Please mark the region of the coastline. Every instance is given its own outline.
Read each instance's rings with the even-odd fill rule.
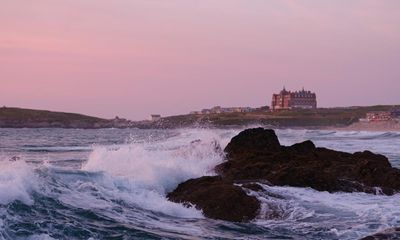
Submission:
[[[377,110],[390,109],[394,106],[371,106],[367,107],[335,108],[326,109],[281,111],[277,112],[261,111],[242,113],[202,114],[189,114],[164,117],[158,120],[154,121],[145,120],[141,121],[132,121],[124,118],[104,119],[80,114],[16,108],[0,108],[0,128],[54,128],[77,129],[100,129],[115,128],[122,129],[126,128],[149,129],[204,128],[226,129],[231,128],[242,128],[256,126],[277,129],[299,129],[322,130],[349,131],[383,131],[400,132],[400,119],[396,119],[388,121],[372,122],[360,122],[359,119],[364,117],[367,112]]]
[[[400,132],[400,121],[398,120],[390,120],[392,121],[371,122],[360,122],[354,123],[348,126],[342,127],[332,127],[322,128],[324,129],[340,131],[359,131],[380,132]]]

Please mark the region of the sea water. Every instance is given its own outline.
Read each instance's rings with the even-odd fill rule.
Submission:
[[[319,192],[309,188],[279,187],[264,186],[265,192],[250,192],[262,202],[261,214],[251,223],[233,223],[205,218],[200,210],[168,201],[165,195],[174,189],[179,183],[191,178],[214,174],[213,167],[225,160],[215,145],[225,147],[233,136],[239,133],[242,129],[189,129],[167,130],[110,129],[90,130],[64,129],[0,129],[0,239],[356,239],[390,227],[400,226],[400,195],[388,196],[359,193],[337,193]],[[310,139],[318,146],[351,152],[367,150],[386,155],[394,167],[400,167],[400,134],[392,132],[346,132],[322,130],[276,130],[283,146]],[[273,213],[275,220],[268,220]]]

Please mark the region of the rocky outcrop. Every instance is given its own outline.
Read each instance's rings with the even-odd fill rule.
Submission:
[[[360,191],[370,193],[381,191],[385,194],[392,194],[400,190],[400,170],[392,167],[388,160],[385,156],[366,151],[352,154],[323,148],[317,148],[310,140],[287,147],[281,146],[277,137],[273,131],[260,128],[243,131],[230,142],[225,149],[227,156],[227,161],[216,167],[217,172],[226,179],[237,180],[263,179],[268,181],[272,184],[281,186],[286,185],[300,187],[310,187],[320,191],[326,191],[333,192],[342,191],[347,192]]]
[[[352,192],[356,191],[376,194],[380,193],[390,195],[400,191],[400,170],[392,167],[388,160],[385,156],[366,151],[353,154],[316,147],[313,142],[307,141],[289,146],[282,146],[273,130],[258,128],[246,130],[234,137],[224,150],[226,154],[226,161],[215,168],[219,176],[213,177],[205,177],[189,180],[179,185],[179,187],[167,196],[171,201],[194,205],[202,210],[207,217],[232,221],[246,221],[255,217],[261,205],[256,198],[246,195],[247,190],[258,191],[263,190],[261,186],[253,183],[258,182],[281,186],[310,187],[320,191],[339,192],[337,191]],[[243,188],[232,183],[240,183]]]
[[[225,180],[218,176],[212,177],[203,177],[196,179],[192,179],[180,184],[174,191],[167,196],[171,201],[183,203],[187,206],[193,204],[198,208],[202,210],[205,216],[211,218],[237,222],[244,222],[255,218],[260,208],[260,204],[256,198],[252,196],[248,196],[244,190],[241,187],[233,185],[233,183]]]
[[[361,240],[389,240],[400,239],[400,227],[398,228],[394,228],[388,229],[370,236],[362,238]]]

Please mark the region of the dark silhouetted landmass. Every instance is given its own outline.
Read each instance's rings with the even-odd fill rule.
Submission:
[[[376,111],[388,111],[400,107],[392,105],[378,105],[380,106],[356,107],[330,108],[324,108],[304,110],[287,110],[274,112],[268,111],[262,111],[212,114],[192,114],[164,117],[156,121],[132,121],[120,118],[106,119],[79,114],[17,108],[12,108],[6,107],[0,108],[0,128],[132,128],[149,129],[153,128],[164,129],[202,127],[219,128],[227,128],[254,125],[267,126],[275,128],[300,127],[304,128],[345,127],[349,127],[353,126],[359,130],[368,130],[369,125],[365,123],[360,124],[359,119],[365,117],[367,112]],[[393,122],[381,124],[380,129],[396,129],[400,129],[400,122]]]
[[[73,113],[55,112],[51,111],[39,110],[16,108],[2,107],[0,110],[0,127],[3,128],[82,128],[86,129],[99,128],[122,127],[124,126],[121,121],[127,121],[125,120],[116,119],[110,120]]]

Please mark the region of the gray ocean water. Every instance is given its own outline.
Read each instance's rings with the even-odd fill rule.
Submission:
[[[389,227],[400,226],[400,195],[388,196],[370,195],[362,193],[335,193],[319,192],[305,188],[281,187],[264,187],[282,197],[272,198],[264,194],[252,193],[261,200],[263,207],[257,219],[250,223],[243,224],[207,219],[196,209],[189,209],[167,200],[164,196],[181,182],[191,178],[214,174],[213,167],[223,160],[214,147],[215,141],[224,147],[241,129],[191,129],[169,130],[104,129],[100,130],[48,129],[0,129],[0,239],[356,239]],[[351,152],[369,150],[386,155],[394,166],[400,167],[400,134],[389,132],[344,132],[313,130],[277,130],[278,136],[282,144],[288,145],[310,139],[320,146]],[[271,208],[280,213],[277,220],[266,220]]]

